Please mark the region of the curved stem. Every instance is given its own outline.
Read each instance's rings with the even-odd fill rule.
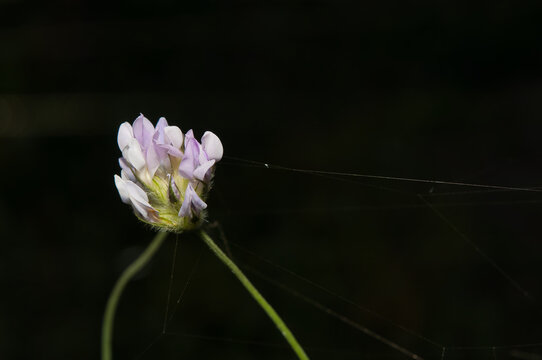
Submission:
[[[276,312],[238,267],[214,242],[207,233],[202,230],[200,230],[199,234],[204,241],[215,254],[234,274],[259,304],[275,324],[297,355],[300,360],[307,360],[309,359],[305,352],[286,325]]]
[[[114,318],[118,302],[126,285],[132,278],[136,274],[146,265],[162,244],[168,233],[160,230],[156,235],[152,241],[138,258],[126,268],[117,281],[110,295],[107,303],[102,326],[102,360],[112,360],[112,342]]]

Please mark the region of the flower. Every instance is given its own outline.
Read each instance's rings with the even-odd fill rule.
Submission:
[[[122,153],[119,163],[122,176],[114,175],[115,183],[122,201],[132,206],[135,214],[139,219],[153,226],[176,232],[197,228],[205,217],[206,199],[211,188],[215,165],[223,156],[223,147],[221,141],[213,132],[206,131],[199,143],[190,130],[184,135],[178,126],[169,126],[165,118],[161,117],[155,127],[148,119],[141,115],[131,124],[127,122],[120,125],[118,133],[118,146]]]

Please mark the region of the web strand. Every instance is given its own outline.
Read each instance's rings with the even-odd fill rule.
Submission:
[[[523,360],[542,360],[542,356],[541,356],[537,354],[529,353],[522,351],[514,350],[512,350],[508,353],[511,357]]]
[[[388,339],[360,324],[343,315],[338,313],[333,310],[287,286],[269,278],[258,271],[248,266],[243,267],[260,278],[300,299],[332,317],[350,326],[372,338],[402,353],[412,359],[417,360],[423,360],[423,358],[409,350]]]
[[[272,262],[234,242],[230,241],[232,245],[263,262],[267,263],[272,266],[299,279],[308,284],[320,289],[325,292],[361,310],[369,313],[391,325],[430,344],[442,349],[442,357],[448,351],[454,351],[483,350],[485,351],[514,349],[521,348],[533,348],[542,347],[542,342],[527,343],[507,345],[501,345],[463,346],[453,345],[445,346],[418,333],[401,325],[396,324],[383,316],[352,301],[339,295],[328,289],[282,266]],[[274,282],[278,284],[279,283],[266,277],[264,278],[268,282]],[[251,268],[248,270],[254,273],[256,270]],[[312,301],[316,301],[304,295],[302,296],[311,300]],[[264,277],[259,271],[257,276]],[[296,291],[288,288],[288,291]],[[281,284],[281,286],[285,288],[286,286]]]
[[[241,162],[237,164],[233,163],[227,163],[230,165],[250,165],[262,168],[281,170],[316,175],[327,175],[357,178],[364,178],[384,180],[409,182],[422,183],[437,185],[447,185],[477,188],[514,191],[537,192],[542,192],[542,189],[539,189],[531,187],[524,187],[506,186],[460,182],[412,178],[378,175],[355,173],[305,169],[281,166],[277,165],[239,158],[237,157],[225,156],[224,158]]]
[[[232,245],[258,259],[302,281],[340,300],[345,303],[355,307],[356,308],[375,317],[404,332],[439,348],[443,348],[443,345],[401,325],[397,324],[372,310],[366,308],[330,290],[325,287],[294,272],[280,265],[274,263],[249,250],[234,242],[231,242]]]
[[[442,221],[461,238],[473,249],[492,267],[505,279],[521,294],[533,305],[536,305],[536,301],[528,291],[524,289],[521,285],[506,272],[491,258],[483,252],[479,246],[475,243],[465,234],[461,231],[446,217],[439,211],[435,208],[421,195],[419,197],[433,212]],[[535,306],[538,313],[540,314],[540,310]]]
[[[494,355],[497,350],[512,350],[510,355],[521,359],[542,359],[539,355],[514,351],[514,349],[542,347],[542,342],[499,346],[443,346],[411,330],[398,325],[378,314],[361,306],[290,270],[268,260],[234,242],[229,243],[250,255],[279,269],[339,299],[373,315],[389,324],[442,349],[440,359],[444,360],[447,351],[491,351]],[[326,314],[339,320],[344,323],[413,359],[422,359],[419,355],[385,338],[345,316],[334,311],[311,298],[276,281],[269,278],[255,270],[247,267],[250,272],[277,287],[306,302]],[[135,359],[140,359],[147,353],[165,336],[178,336],[199,339],[268,347],[284,348],[284,345],[248,339],[239,339],[182,333],[166,330],[153,339]],[[187,290],[199,263],[202,254],[200,253],[190,271],[188,278],[175,305],[180,304]],[[174,248],[167,299],[171,298],[172,287],[178,244],[176,243]],[[325,351],[321,348],[307,347],[312,350]],[[169,318],[170,321],[175,313],[174,311]],[[224,233],[220,230],[222,238]],[[430,209],[432,204],[429,204]]]
[[[224,158],[235,161],[230,163],[224,162],[225,165],[243,166],[301,173],[343,182],[352,183],[386,191],[411,195],[416,195],[423,204],[401,204],[397,206],[350,206],[330,211],[350,211],[429,208],[442,222],[461,238],[486,262],[496,271],[540,312],[533,296],[491,258],[484,251],[441,212],[439,208],[470,206],[497,206],[514,204],[541,204],[542,200],[431,203],[426,199],[432,197],[513,192],[542,193],[541,187],[524,187],[493,185],[400,177],[294,168],[228,156]],[[491,346],[444,346],[412,330],[399,325],[384,317],[296,273],[270,261],[233,242],[225,240],[224,244],[230,256],[229,244],[266,263],[362,311],[369,313],[384,322],[441,350],[440,359],[449,358],[452,351],[483,351],[497,360],[497,350],[510,350],[510,356],[520,359],[542,359],[539,355],[520,352],[515,349],[528,348],[542,348],[542,342],[511,345]],[[202,253],[200,253],[192,267],[181,292],[170,314],[170,304],[173,287],[177,247],[177,241],[174,248],[162,333],[153,340],[137,358],[141,358],[146,353],[165,336],[191,337],[196,339],[226,342],[274,348],[284,348],[286,345],[247,339],[240,339],[183,333],[167,330],[167,326],[173,318],[184,297],[197,270]],[[348,317],[333,310],[315,300],[286,285],[264,275],[252,268],[245,266],[247,270],[269,283],[298,298],[324,313],[413,359],[422,359],[419,355],[376,333]],[[413,193],[382,186],[364,183],[360,179],[372,179],[390,181],[456,186],[477,189],[472,191]],[[322,211],[329,211],[329,208],[290,209],[272,209],[279,212]],[[218,226],[221,238],[226,239],[222,228]]]
[[[176,238],[173,252],[171,270],[168,290],[167,294],[166,307],[163,324],[162,333],[165,334],[167,326],[169,309],[172,287],[174,276],[175,269],[176,259],[178,245],[179,239],[177,234]]]
[[[271,349],[283,349],[288,352],[290,351],[290,347],[287,345],[282,343],[268,342],[250,339],[215,336],[172,331],[168,331],[165,335],[166,336],[189,338],[197,340],[226,343],[235,344],[254,346]],[[330,347],[314,346],[304,346],[304,348],[313,352],[323,352],[335,354],[342,353],[359,354],[359,350],[341,348],[339,349]],[[370,358],[370,356],[366,356],[363,358]]]
[[[197,270],[200,262],[203,251],[203,247],[202,249],[198,255],[198,256],[191,269],[189,275],[185,284],[176,302],[172,312],[168,320],[167,319],[168,324],[173,318],[179,305],[180,305],[192,281],[193,277]]]
[[[253,345],[272,348],[278,348],[289,349],[289,347],[283,344],[266,342],[254,340],[237,338],[226,337],[222,337],[206,335],[202,335],[186,333],[182,332],[169,331],[164,335],[178,336],[206,340],[233,343],[248,345]]]
[[[427,197],[453,196],[468,195],[473,195],[480,194],[484,195],[491,194],[501,194],[510,192],[515,190],[488,189],[486,190],[482,190],[460,191],[438,192],[429,192],[424,195]],[[534,186],[529,189],[537,190],[541,190],[542,188],[539,186]]]
[[[453,351],[486,351],[509,350],[521,348],[535,348],[542,347],[542,342],[526,343],[507,345],[491,345],[469,346],[460,346],[454,345],[444,346],[435,341],[430,339],[425,336],[403,326],[397,324],[381,315],[354,302],[332,291],[317,283],[298,274],[293,271],[275,263],[230,240],[229,243],[235,247],[262,262],[264,262],[312,286],[321,290],[338,299],[374,316],[379,319],[389,324],[442,350],[441,359],[444,359],[446,352]],[[250,272],[277,287],[278,287],[307,302],[324,312],[334,317],[341,316],[341,321],[345,320],[355,323],[354,321],[329,309],[315,300],[287,286],[269,278],[253,268],[248,266],[243,266]],[[496,265],[496,263],[486,256],[490,260]]]
[[[264,214],[287,213],[323,213],[332,212],[336,213],[345,212],[381,211],[396,210],[405,210],[426,209],[428,205],[422,204],[402,203],[404,204],[386,205],[353,205],[337,207],[289,207],[257,208],[251,209],[251,213]],[[514,201],[495,201],[465,202],[447,202],[431,203],[434,208],[448,208],[471,207],[492,207],[507,206],[530,205],[538,205],[542,204],[542,200],[518,200]]]
[[[133,360],[138,360],[142,358],[146,353],[150,351],[150,349],[154,347],[162,338],[165,335],[162,332],[154,338],[144,349],[144,350],[135,357],[134,356]]]

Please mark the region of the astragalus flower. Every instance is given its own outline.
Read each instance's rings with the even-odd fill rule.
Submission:
[[[169,126],[165,118],[161,117],[155,127],[148,119],[141,115],[131,125],[127,121],[120,126],[118,134],[118,144],[123,156],[119,160],[122,176],[114,175],[116,186],[123,202],[131,205],[137,217],[148,224],[171,231],[180,232],[198,227],[205,216],[207,205],[205,201],[211,187],[215,164],[223,157],[223,147],[219,138],[209,130],[205,132],[200,143],[195,138],[191,129],[184,135],[178,126]]]
[[[119,160],[121,176],[115,175],[114,179],[122,201],[132,206],[137,217],[160,230],[146,248],[124,271],[116,282],[107,302],[102,327],[102,360],[112,360],[113,354],[112,338],[115,313],[121,296],[127,284],[152,258],[164,241],[169,231],[180,232],[197,228],[204,218],[207,205],[205,201],[210,189],[216,164],[223,156],[223,147],[218,137],[210,131],[205,132],[200,142],[195,139],[192,129],[184,135],[177,126],[169,126],[165,118],[160,118],[155,127],[141,114],[131,125],[127,121],[120,126],[118,134],[118,144],[123,156]],[[300,360],[310,360],[285,323],[241,270],[221,249],[203,229],[199,229],[198,234],[209,248],[232,272],[267,314],[287,341]]]

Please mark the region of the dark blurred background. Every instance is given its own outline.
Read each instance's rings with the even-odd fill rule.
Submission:
[[[118,275],[154,236],[119,199],[112,177],[118,171],[117,126],[143,113],[154,122],[162,115],[185,132],[192,127],[198,136],[210,129],[221,137],[227,156],[296,168],[534,188],[542,183],[542,80],[541,5],[534,1],[457,2],[261,1],[133,1],[129,2],[0,0],[0,158],[3,168],[0,178],[0,225],[4,250],[0,252],[0,359],[98,359],[101,323],[106,299]],[[542,359],[542,318],[540,193],[348,177],[324,177],[251,165],[227,157],[218,166],[208,217],[221,224],[234,257],[282,315],[313,359],[401,359],[409,357],[359,330],[363,326],[425,359]],[[116,359],[294,359],[278,332],[237,281],[192,234],[172,236],[140,277],[129,285],[118,310],[114,344]],[[327,293],[278,268],[282,266],[346,299]],[[170,300],[167,335],[161,335],[169,292]],[[343,316],[342,321],[314,306],[314,301]],[[178,247],[171,291],[169,285],[175,241]],[[308,302],[285,287],[310,298]],[[179,307],[174,305],[185,288]],[[210,232],[221,243],[217,230]]]

